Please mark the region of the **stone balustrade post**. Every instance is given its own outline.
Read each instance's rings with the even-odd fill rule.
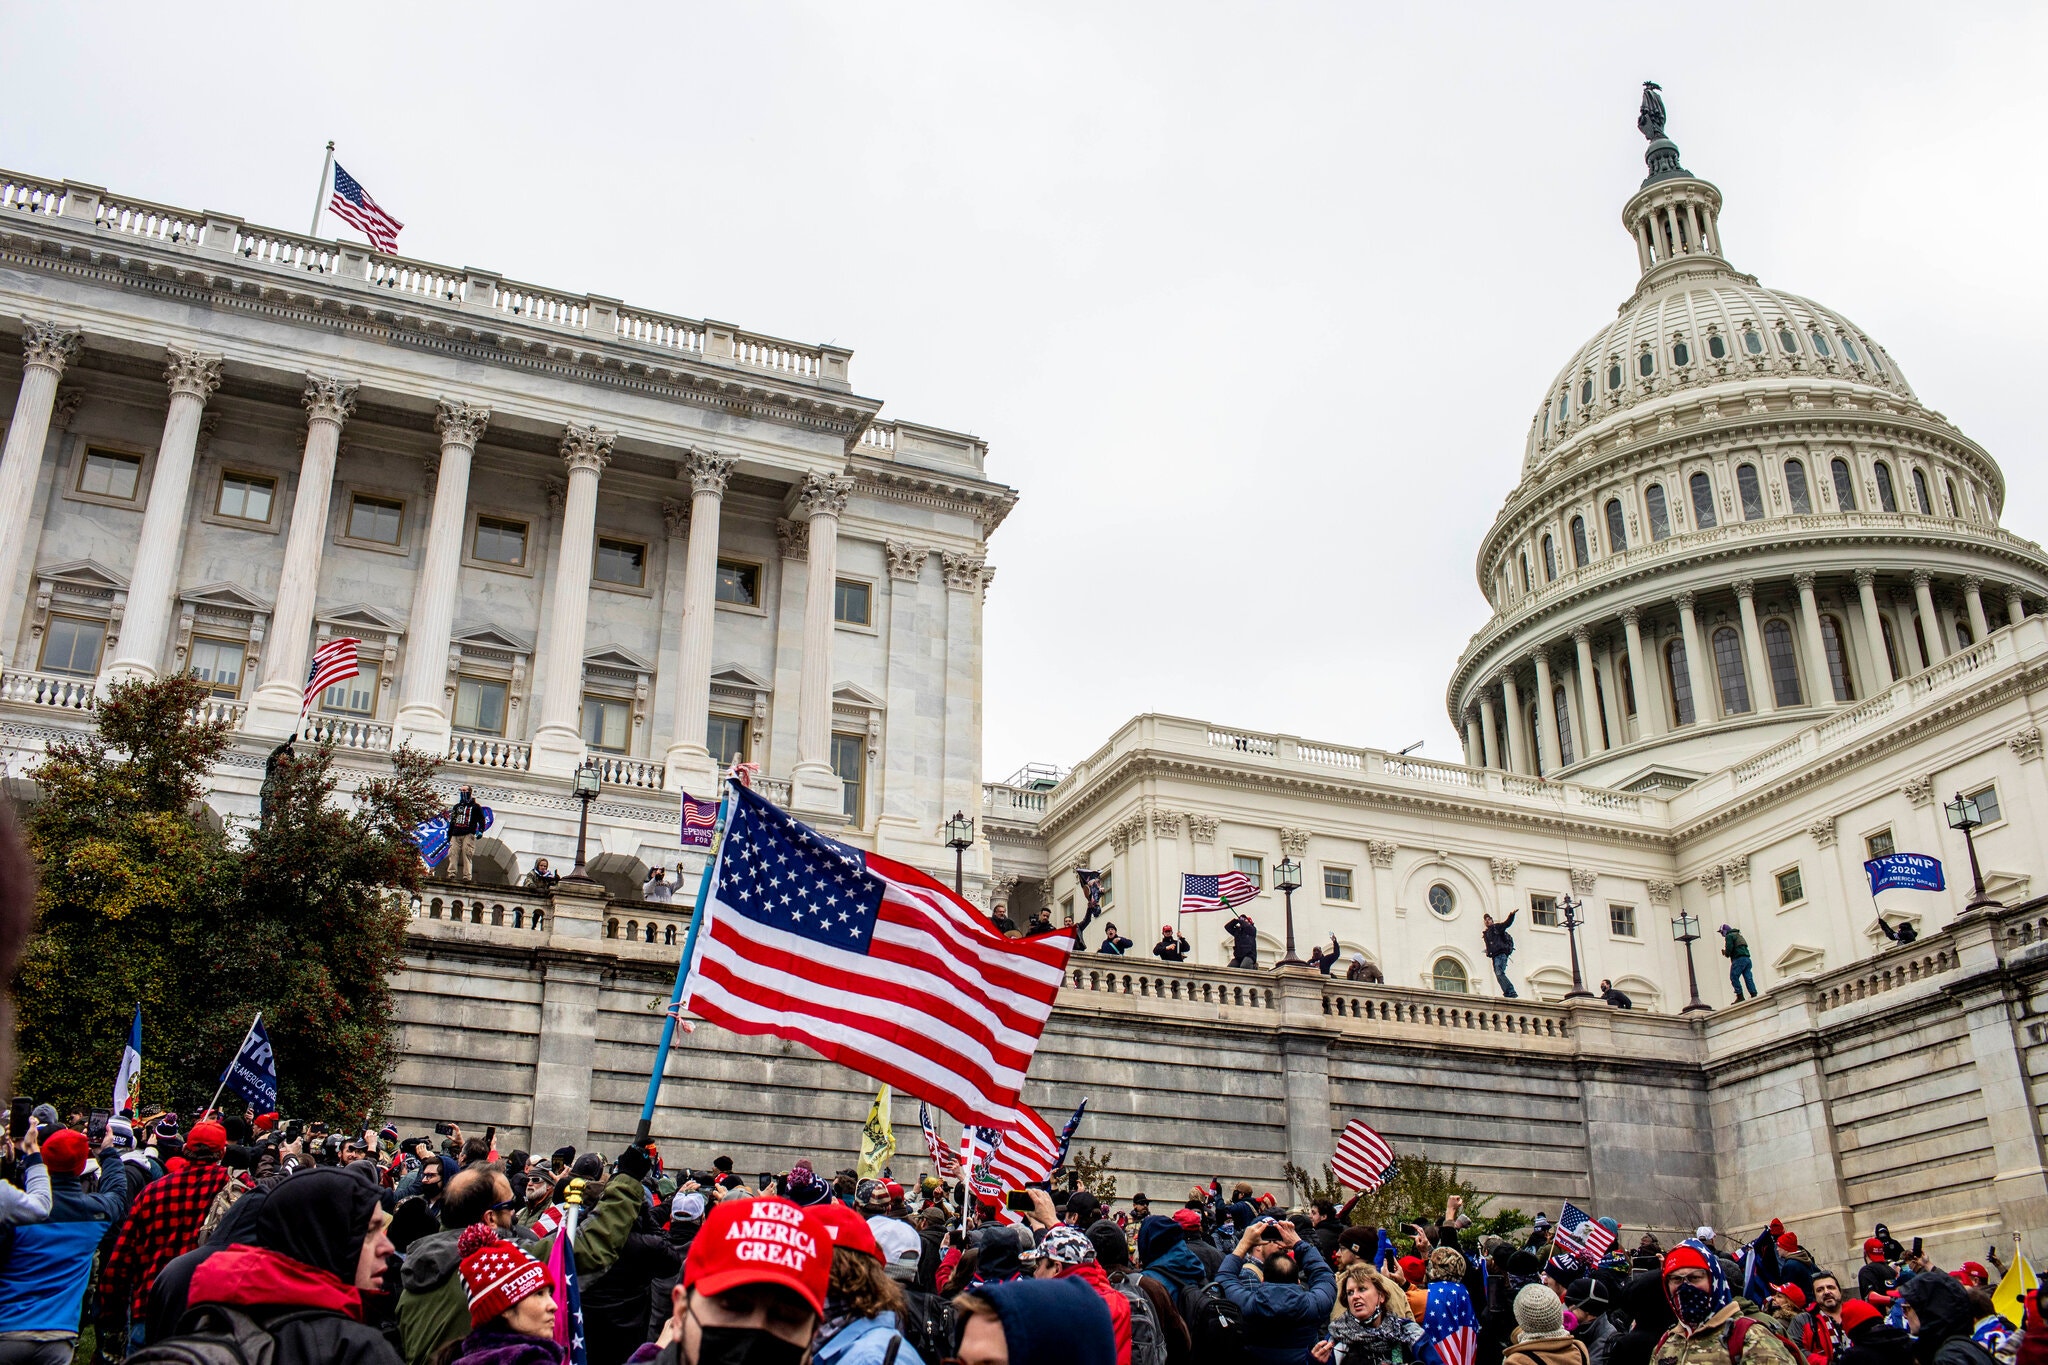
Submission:
[[[546,1151],[564,1145],[588,1147],[599,1004],[606,964],[590,955],[599,947],[609,894],[595,881],[576,882],[564,878],[552,891],[548,947],[538,954],[542,991],[535,1065],[532,1126],[534,1151]]]
[[[1330,1050],[1337,1031],[1323,1011],[1322,990],[1325,978],[1311,966],[1276,968],[1273,976],[1279,1012],[1288,1157],[1300,1169],[1315,1172],[1330,1159],[1335,1137],[1330,1076]]]
[[[466,522],[467,493],[475,449],[490,419],[489,408],[444,399],[437,406],[436,425],[441,437],[433,506],[409,619],[405,681],[393,736],[394,747],[418,738],[415,746],[436,757],[446,751],[451,725],[447,696],[446,667],[459,584],[462,539]]]
[[[14,591],[24,555],[33,503],[61,375],[78,353],[81,333],[53,322],[24,319],[23,371],[13,415],[0,456],[0,602],[10,603],[6,610],[17,613],[19,600]],[[12,661],[0,659],[0,667]]]
[[[723,497],[737,458],[692,451],[686,464],[692,487],[683,587],[674,736],[666,755],[666,783],[670,790],[717,794],[722,768],[736,756],[709,754],[707,740],[716,602],[717,560]]]
[[[560,453],[567,470],[561,541],[556,563],[541,712],[532,745],[532,771],[565,778],[582,764],[585,752],[581,732],[582,673],[595,541],[595,521],[599,478],[610,459],[616,433],[601,431],[593,425],[569,426],[560,440]]]

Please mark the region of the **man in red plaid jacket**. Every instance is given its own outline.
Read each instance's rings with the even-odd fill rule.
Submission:
[[[228,1139],[221,1124],[205,1120],[192,1126],[183,1149],[185,1168],[150,1183],[133,1202],[106,1263],[100,1282],[102,1323],[131,1321],[139,1328],[145,1319],[149,1290],[158,1272],[171,1260],[194,1248],[209,1208],[230,1176],[222,1161]],[[140,1345],[131,1332],[131,1344]]]

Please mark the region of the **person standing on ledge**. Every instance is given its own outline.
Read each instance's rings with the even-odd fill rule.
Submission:
[[[459,789],[458,798],[447,814],[447,829],[449,849],[448,869],[452,880],[469,883],[472,879],[474,844],[483,827],[482,807],[475,801],[470,786],[465,784]]]
[[[1519,912],[1514,910],[1503,922],[1496,923],[1490,914],[1482,916],[1483,928],[1482,934],[1483,950],[1491,962],[1503,996],[1510,999],[1518,998],[1518,993],[1506,974],[1507,964],[1514,950],[1513,940],[1508,931]]]
[[[1185,961],[1191,949],[1189,941],[1172,926],[1168,925],[1162,929],[1162,937],[1153,950],[1154,955],[1165,961],[1176,963]]]
[[[1730,963],[1730,979],[1736,1002],[1740,1002],[1745,998],[1743,991],[1746,983],[1749,998],[1755,998],[1759,993],[1754,979],[1752,956],[1746,940],[1739,930],[1725,923],[1717,930],[1724,938],[1723,955]]]
[[[1246,914],[1240,913],[1223,925],[1231,940],[1233,957],[1229,965],[1234,968],[1258,969],[1257,947],[1257,928]]]
[[[1100,954],[1117,955],[1124,955],[1134,946],[1133,941],[1129,938],[1119,934],[1114,922],[1106,923],[1104,937],[1096,951]]]

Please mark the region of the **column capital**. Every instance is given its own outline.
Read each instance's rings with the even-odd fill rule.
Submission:
[[[941,551],[941,558],[943,575],[948,588],[962,591],[977,590],[981,588],[985,561],[982,557]]]
[[[1794,587],[1801,593],[1811,592],[1815,588],[1817,577],[1814,572],[1802,572],[1794,574]]]
[[[924,565],[933,551],[929,547],[905,542],[885,541],[885,548],[890,576],[899,580],[914,580],[920,576]]]
[[[1689,613],[1693,610],[1696,598],[1693,591],[1688,590],[1677,593],[1674,598],[1675,603],[1681,611]]]
[[[1512,667],[1504,667],[1495,674],[1493,682],[1504,690],[1516,687]]]
[[[1859,590],[1872,588],[1875,582],[1876,574],[1874,570],[1869,568],[1859,568],[1854,571],[1853,578]]]
[[[1967,593],[1975,592],[1981,593],[1984,580],[1977,576],[1964,577],[1961,583],[1963,590]]]
[[[776,529],[779,551],[784,558],[798,560],[808,559],[810,530],[808,521],[787,518],[777,519]]]
[[[65,327],[51,320],[40,320],[24,317],[23,351],[25,364],[52,369],[59,373],[76,358],[83,336],[79,330]]]
[[[1625,626],[1635,626],[1639,625],[1641,613],[1638,607],[1631,605],[1620,608],[1619,617]]]
[[[1570,633],[1571,637],[1577,646],[1583,646],[1590,649],[1591,643],[1591,632],[1589,627],[1581,625],[1573,628]]]
[[[846,475],[807,474],[796,494],[796,503],[807,518],[825,515],[838,516],[844,512],[848,497],[854,486],[854,480]]]
[[[1755,583],[1753,579],[1743,578],[1734,581],[1731,586],[1735,594],[1739,600],[1752,600],[1755,593]]]
[[[593,424],[568,424],[558,446],[566,468],[572,473],[583,470],[599,473],[608,465],[617,433],[602,431]]]
[[[337,377],[308,374],[306,387],[302,395],[302,401],[308,410],[310,420],[325,420],[339,425],[353,413],[359,386],[355,383]]]
[[[450,400],[439,400],[434,423],[444,445],[455,444],[473,447],[478,443],[490,419],[490,410],[486,407]]]
[[[182,394],[197,397],[202,403],[220,386],[222,361],[220,357],[206,355],[196,351],[177,347],[168,347],[165,380],[173,396]]]
[[[662,517],[666,533],[670,538],[679,538],[687,533],[690,522],[690,508],[688,503],[673,499],[663,499],[660,505]]]
[[[1928,588],[1932,582],[1932,572],[1925,569],[1915,569],[1911,575],[1911,582],[1916,591]]]
[[[691,451],[687,457],[684,469],[690,479],[693,494],[710,493],[723,497],[737,459],[706,451]]]

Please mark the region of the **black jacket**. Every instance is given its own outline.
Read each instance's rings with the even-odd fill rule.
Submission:
[[[1849,1346],[1834,1358],[1838,1365],[1914,1365],[1913,1340],[1903,1329],[1891,1327],[1880,1318],[1867,1321],[1848,1333]]]
[[[1519,912],[1515,911],[1510,913],[1506,920],[1498,921],[1483,930],[1483,945],[1485,953],[1489,957],[1512,954],[1514,946],[1509,930]]]
[[[1869,1294],[1890,1291],[1896,1279],[1896,1272],[1892,1266],[1884,1262],[1866,1262],[1857,1272],[1857,1297],[1868,1299]]]
[[[634,1350],[651,1339],[647,1332],[651,1285],[660,1278],[679,1274],[681,1259],[650,1213],[644,1206],[615,1263],[582,1290],[588,1365],[621,1365]]]
[[[1232,938],[1236,958],[1257,958],[1257,927],[1246,915],[1238,915],[1224,925],[1224,929]]]
[[[1625,993],[1614,987],[1610,986],[1601,993],[1602,999],[1613,1008],[1627,1010],[1632,1008],[1632,999]]]
[[[1916,1275],[1899,1286],[1899,1297],[1920,1316],[1920,1331],[1911,1343],[1920,1365],[1992,1365],[1992,1357],[1972,1339],[1974,1316],[1966,1290],[1959,1280],[1943,1272],[1931,1270]]]
[[[673,1314],[673,1290],[680,1281],[682,1264],[687,1258],[689,1248],[701,1226],[701,1220],[687,1220],[678,1218],[671,1220],[665,1232],[666,1241],[678,1260],[675,1272],[656,1277],[648,1287],[648,1317],[646,1341],[651,1341],[658,1337],[662,1326]]]
[[[1099,954],[1124,955],[1135,945],[1128,937],[1106,934],[1102,942],[1096,950]]]
[[[479,834],[482,821],[481,806],[469,795],[461,795],[448,812],[448,832],[451,837]]]
[[[1183,935],[1163,935],[1153,950],[1154,955],[1168,962],[1183,962],[1191,948],[1189,942]]]

